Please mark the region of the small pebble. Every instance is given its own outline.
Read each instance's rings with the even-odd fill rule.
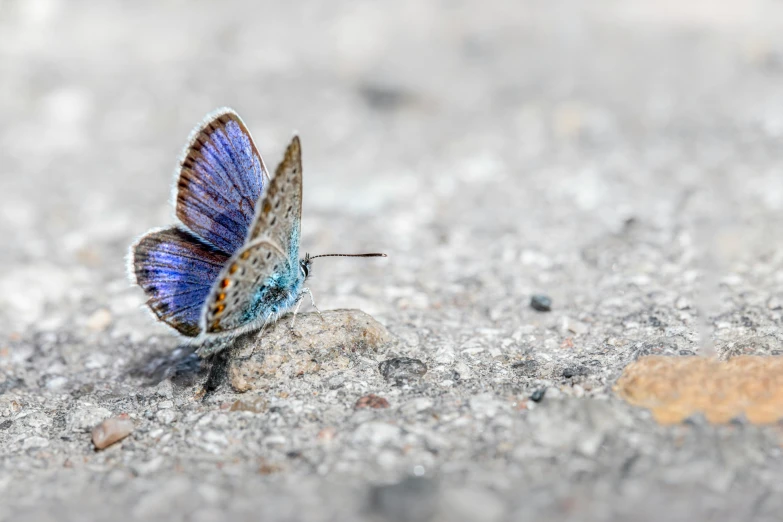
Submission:
[[[120,440],[126,437],[133,431],[134,427],[133,423],[126,414],[120,416],[111,418],[104,421],[92,429],[92,441],[96,449],[103,449]]]
[[[545,295],[541,294],[534,294],[531,298],[530,306],[534,309],[538,311],[547,312],[551,311],[552,302],[551,298]]]
[[[566,317],[563,319],[563,323],[564,329],[578,335],[586,334],[589,330],[589,327],[586,323]]]
[[[159,410],[156,414],[156,419],[161,423],[167,425],[172,423],[178,420],[179,416],[178,411],[171,409],[165,409]]]
[[[278,464],[274,463],[270,463],[265,460],[263,460],[259,467],[258,472],[262,475],[269,475],[280,472],[283,468]]]
[[[105,330],[111,324],[112,320],[112,313],[105,309],[99,309],[92,314],[87,320],[87,327],[91,330],[98,332]]]
[[[317,438],[318,440],[327,441],[332,441],[336,437],[337,433],[336,429],[332,427],[325,427],[318,432]]]
[[[520,361],[512,364],[512,368],[518,371],[522,374],[528,377],[535,377],[538,371],[539,365],[538,361],[530,359],[531,360]]]
[[[546,392],[546,388],[539,388],[532,393],[530,397],[532,401],[537,403],[541,401],[544,397]]]
[[[231,404],[229,411],[246,411],[256,413],[262,413],[268,409],[268,402],[262,397],[256,397],[254,398],[250,398],[238,400]]]
[[[44,376],[43,381],[45,381],[45,388],[52,390],[59,390],[63,388],[68,384],[68,380],[66,377],[57,375],[51,375],[47,376]]]
[[[570,378],[575,376],[579,376],[588,375],[588,369],[582,366],[570,366],[572,367],[567,367],[562,371],[562,376],[566,378]]]
[[[389,404],[388,400],[382,397],[378,396],[374,394],[369,394],[363,397],[362,397],[356,402],[355,407],[357,409],[369,408],[378,409],[388,408]]]
[[[425,363],[417,359],[405,357],[398,357],[383,361],[379,365],[379,371],[384,378],[389,381],[394,381],[398,386],[411,380],[415,380],[424,375],[427,371],[427,367]]]

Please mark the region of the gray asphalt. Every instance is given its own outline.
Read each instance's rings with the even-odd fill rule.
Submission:
[[[783,6],[772,0],[708,2],[576,1],[348,2],[119,2],[0,0],[0,287],[0,520],[104,520],[431,521],[778,520],[783,509],[783,430],[742,421],[714,427],[698,416],[667,428],[615,396],[611,387],[627,364],[642,355],[781,354],[783,183]],[[303,247],[311,253],[385,251],[387,260],[318,259],[310,285],[321,310],[339,310],[324,324],[311,312],[302,317],[300,338],[279,326],[274,337],[251,340],[210,394],[202,394],[207,371],[154,382],[154,370],[178,346],[178,339],[141,308],[145,298],[125,277],[125,254],[134,237],[174,220],[169,201],[172,172],[189,132],[208,111],[231,105],[248,124],[267,163],[275,166],[293,132],[301,135],[304,159]],[[89,431],[104,419],[126,413],[135,425],[130,437],[97,453]],[[552,311],[535,311],[528,303],[538,293],[551,297]]]

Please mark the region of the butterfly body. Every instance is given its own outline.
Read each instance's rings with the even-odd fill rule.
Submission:
[[[236,331],[240,333],[274,321],[295,306],[299,300],[306,276],[302,269],[302,264],[306,260],[298,261],[298,238],[293,231],[287,259],[280,258],[270,269],[260,270],[255,274],[251,271],[246,271],[245,275],[251,274],[250,279],[240,279],[245,265],[257,268],[267,261],[266,257],[270,252],[275,253],[273,245],[265,240],[251,243],[236,256],[236,260],[228,264],[227,277],[220,279],[213,299],[214,303],[205,316],[204,331],[218,334],[224,331]],[[231,301],[230,292],[232,287],[246,285],[235,294],[239,296],[236,303]],[[220,306],[223,305],[235,308],[236,313]],[[237,276],[232,278],[232,267],[240,267],[233,271]],[[244,259],[242,254],[249,254]],[[269,260],[277,259],[274,255]]]
[[[243,313],[241,318],[243,322],[250,322],[257,318],[263,318],[264,322],[275,320],[293,307],[299,297],[304,280],[295,258],[291,264],[284,271],[270,275],[266,280],[253,294],[247,308]]]

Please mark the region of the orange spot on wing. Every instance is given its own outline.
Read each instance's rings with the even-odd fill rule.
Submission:
[[[238,269],[238,265],[234,264],[232,264],[229,269],[229,273],[232,274],[234,274]]]
[[[221,281],[221,287],[223,288],[227,288],[230,284],[231,283],[230,279],[226,278]],[[222,293],[221,295],[223,295]]]
[[[245,250],[240,256],[240,258],[244,260],[248,259],[251,253],[249,250]]]

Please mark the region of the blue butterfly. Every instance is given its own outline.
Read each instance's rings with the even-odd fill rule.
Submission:
[[[297,135],[293,138],[272,179],[244,123],[233,110],[225,108],[211,113],[192,133],[181,160],[174,189],[176,215],[180,223],[168,228],[151,230],[131,246],[130,257],[132,277],[148,296],[147,304],[157,318],[206,348],[248,331],[259,329],[293,309],[294,320],[303,296],[308,293],[315,308],[313,296],[304,284],[310,273],[313,258],[330,256],[375,257],[386,254],[336,254],[299,258],[302,187],[301,145]]]

